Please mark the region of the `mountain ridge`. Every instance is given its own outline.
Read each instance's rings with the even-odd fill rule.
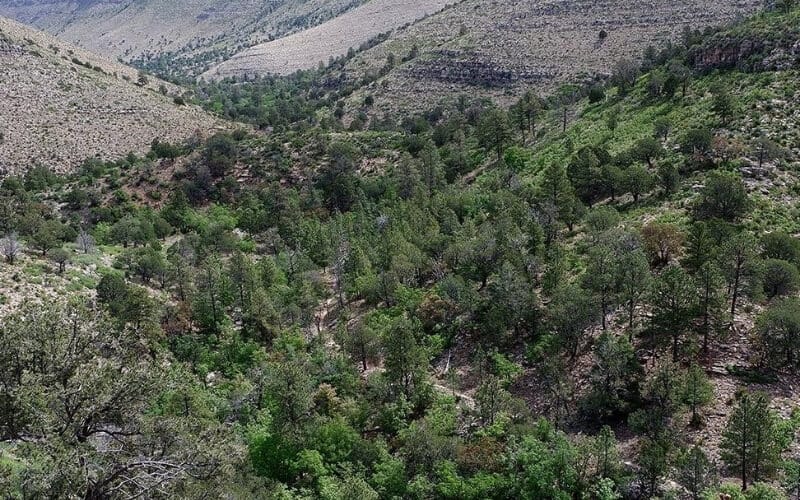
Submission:
[[[145,153],[153,140],[182,141],[194,132],[204,135],[224,124],[196,107],[183,104],[184,89],[139,73],[136,69],[102,58],[11,20],[0,17],[0,129],[3,139],[0,143],[0,167],[6,172],[22,171],[37,165],[47,166],[57,171],[70,171],[88,157],[97,156],[108,159],[130,153]]]
[[[184,0],[178,3],[170,0],[89,0],[76,3],[62,0],[2,0],[0,4],[0,14],[34,26],[104,56],[130,62],[136,61],[141,67],[161,56],[169,56],[170,65],[179,65],[186,71],[194,71],[230,52],[301,29],[315,25],[359,5],[364,0],[304,0],[297,2],[282,0],[266,3],[256,0]]]

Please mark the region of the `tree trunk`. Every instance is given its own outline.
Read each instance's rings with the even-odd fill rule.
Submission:
[[[738,298],[739,287],[740,279],[741,266],[737,264],[733,286],[732,292],[731,311],[731,316],[732,316],[731,320],[734,321],[733,315],[735,315],[736,305]]]
[[[677,363],[678,361],[679,339],[679,335],[677,334],[673,334],[673,362]]]

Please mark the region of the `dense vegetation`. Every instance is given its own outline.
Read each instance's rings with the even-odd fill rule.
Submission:
[[[646,54],[643,67],[622,60],[610,81],[543,99],[527,94],[508,111],[482,99],[456,98],[422,115],[370,121],[368,102],[362,116],[347,117],[313,76],[205,88],[209,107],[274,130],[266,135],[245,130],[174,144],[154,141],[150,155],[105,163],[90,159],[72,177],[59,177],[42,167],[3,180],[0,192],[1,273],[39,285],[39,294],[5,306],[0,332],[0,491],[11,498],[221,497],[310,498],[598,498],[783,498],[800,492],[800,470],[794,438],[800,419],[788,388],[800,364],[800,227],[795,100],[800,90],[797,68],[694,69],[699,54],[726,33],[752,33],[800,20],[799,10],[777,10],[715,35],[688,34],[683,43]]]

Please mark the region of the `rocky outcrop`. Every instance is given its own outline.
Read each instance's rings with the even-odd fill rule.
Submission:
[[[407,77],[436,81],[444,83],[495,88],[501,88],[517,84],[535,84],[549,81],[556,77],[558,73],[556,69],[543,67],[535,68],[516,65],[503,65],[491,60],[474,54],[470,54],[449,50],[440,50],[435,53],[433,59],[413,63],[406,71]]]
[[[800,67],[800,38],[790,38],[778,40],[769,40],[749,38],[739,39],[726,37],[717,39],[695,50],[691,56],[695,69],[705,72],[717,69],[735,69],[746,72],[785,70]]]

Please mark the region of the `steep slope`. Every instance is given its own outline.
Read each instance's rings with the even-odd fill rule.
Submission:
[[[364,5],[318,26],[274,41],[254,46],[236,55],[205,73],[204,78],[219,78],[257,74],[290,74],[298,70],[314,68],[320,63],[326,63],[330,58],[345,55],[350,48],[356,48],[363,43],[378,35],[396,29],[439,11],[449,4],[453,4],[453,0],[372,0]]]
[[[216,120],[195,107],[178,105],[173,101],[182,90],[157,81],[140,80],[136,70],[117,63],[110,62],[10,20],[0,18],[0,139],[0,171],[18,171],[40,164],[62,171],[69,170],[88,157],[97,155],[110,159],[130,152],[145,153],[154,137],[177,142],[197,131],[204,133],[216,127]]]
[[[755,0],[733,1],[729,0],[626,2],[617,0],[593,1],[585,0],[509,1],[465,0],[454,7],[397,32],[385,42],[359,55],[349,63],[343,78],[355,82],[370,74],[380,74],[391,54],[395,61],[411,59],[402,64],[396,64],[389,73],[363,92],[355,95],[353,103],[362,103],[365,92],[374,94],[378,110],[405,107],[420,109],[455,91],[480,91],[501,99],[532,86],[542,93],[554,90],[559,84],[608,74],[619,59],[638,57],[649,44],[656,46],[678,38],[684,29],[723,24],[760,7],[761,3]]]
[[[280,36],[286,33],[316,25],[359,4],[363,0],[277,0],[266,2],[259,0],[84,0],[79,2],[62,0],[1,0],[0,14],[40,28],[99,54],[128,61],[136,60],[145,61],[168,53],[173,63],[177,62],[190,69],[231,51]]]

